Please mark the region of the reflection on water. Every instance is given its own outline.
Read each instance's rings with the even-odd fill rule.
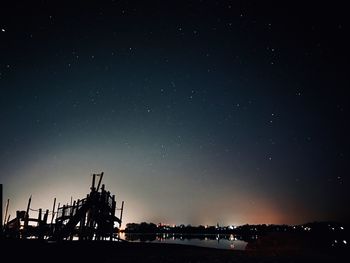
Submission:
[[[248,242],[242,240],[237,236],[230,234],[225,235],[211,234],[191,234],[169,233],[147,234],[125,233],[121,233],[120,238],[128,241],[135,242],[141,242],[164,243],[170,243],[177,244],[192,245],[204,247],[208,247],[221,249],[225,249],[244,250]]]

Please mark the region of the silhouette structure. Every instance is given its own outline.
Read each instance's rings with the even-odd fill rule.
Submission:
[[[103,173],[99,174],[93,174],[92,179],[91,191],[85,198],[71,201],[70,205],[66,205],[60,206],[59,203],[56,211],[56,197],[54,200],[53,208],[51,212],[47,209],[44,214],[42,209],[35,210],[30,208],[31,200],[32,197],[29,198],[26,211],[16,211],[16,218],[9,220],[9,217],[6,218],[8,208],[9,200],[7,201],[3,231],[4,237],[22,239],[32,238],[52,240],[58,241],[63,240],[71,240],[75,239],[84,240],[119,240],[118,235],[119,229],[121,225],[124,206],[124,201],[122,201],[120,209],[116,209],[116,204],[115,195],[111,195],[111,192],[105,190],[105,185],[101,184],[103,176]],[[38,211],[38,218],[30,217],[29,211]],[[96,177],[100,177],[96,187],[95,185]],[[116,216],[116,210],[120,210],[120,216]],[[51,220],[48,224],[49,215],[51,215]]]

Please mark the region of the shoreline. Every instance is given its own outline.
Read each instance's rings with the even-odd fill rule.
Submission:
[[[218,249],[179,244],[136,242],[87,241],[74,241],[50,242],[39,240],[16,240],[2,239],[0,242],[4,257],[14,262],[46,262],[50,261],[67,262],[169,262],[245,262],[247,263],[252,262],[348,262],[348,255],[343,251],[332,251],[335,253],[325,253],[325,251],[285,250],[278,251],[271,249],[248,249],[243,251]]]

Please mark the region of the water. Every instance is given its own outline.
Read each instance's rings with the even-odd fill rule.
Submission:
[[[140,242],[161,243],[180,244],[187,245],[191,245],[203,247],[207,247],[220,249],[239,250],[243,250],[246,248],[247,242],[239,239],[234,235],[214,235],[202,234],[191,235],[175,233],[169,233],[147,234],[137,234],[121,233],[120,238],[124,239],[131,242]]]

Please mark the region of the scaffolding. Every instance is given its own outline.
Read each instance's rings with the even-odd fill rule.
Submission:
[[[101,184],[104,172],[92,175],[92,182],[89,195],[88,193],[84,199],[71,200],[70,204],[60,206],[60,204],[56,207],[56,197],[54,200],[52,210],[34,209],[30,207],[32,197],[29,198],[26,211],[17,211],[14,219],[10,220],[10,216],[7,216],[9,203],[8,199],[5,211],[5,217],[3,221],[2,233],[5,238],[28,239],[42,239],[55,241],[68,240],[119,240],[119,229],[121,226],[124,207],[124,201],[121,202],[121,208],[116,208],[116,200],[115,196],[105,189],[105,185]],[[31,217],[29,212],[38,212],[38,217]],[[117,210],[121,211],[119,217],[115,215]],[[99,179],[96,187],[95,185],[96,177]]]

